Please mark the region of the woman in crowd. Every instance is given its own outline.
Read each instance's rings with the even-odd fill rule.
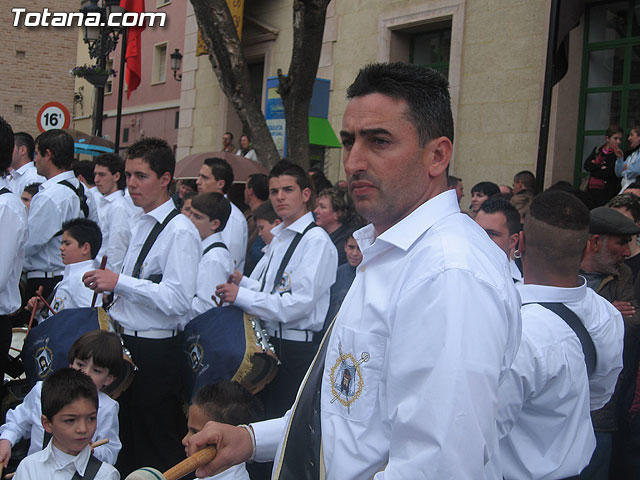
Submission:
[[[485,181],[477,184],[472,188],[471,213],[474,218],[481,205],[489,198],[495,195],[500,194],[500,189],[498,185],[492,182]]]
[[[348,230],[354,216],[354,211],[351,200],[345,190],[334,188],[328,188],[321,191],[317,198],[316,205],[314,212],[316,219],[316,224],[325,229],[336,247],[338,252],[338,265],[344,264],[347,260],[344,246],[348,236]]]
[[[616,162],[617,158],[623,155],[620,147],[622,140],[622,129],[616,125],[610,125],[606,132],[605,138],[606,142],[604,145],[596,146],[584,162],[584,168],[589,174],[587,192],[591,198],[593,207],[603,206],[608,201],[616,195],[620,189],[620,181],[615,171]]]
[[[250,159],[257,162],[257,156],[255,151],[252,146],[250,139],[248,135],[245,134],[240,137],[240,148],[236,154]]]
[[[615,165],[615,172],[617,176],[622,178],[622,188],[621,193],[640,176],[640,126],[632,126],[628,139],[629,145],[629,149],[626,153],[624,160],[621,156],[617,158]]]

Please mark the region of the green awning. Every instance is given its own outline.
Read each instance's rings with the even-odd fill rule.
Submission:
[[[332,128],[327,118],[310,117],[309,117],[309,144],[335,148],[341,148],[342,145]]]

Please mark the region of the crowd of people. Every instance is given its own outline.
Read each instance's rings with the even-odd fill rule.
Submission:
[[[474,185],[467,205],[462,180],[449,174],[454,135],[447,81],[438,73],[419,66],[397,63],[364,66],[349,89],[341,133],[347,181],[332,185],[321,170],[304,171],[299,165],[283,159],[266,174],[249,175],[241,202],[228,199],[234,176],[232,164],[221,158],[206,158],[196,179],[174,180],[175,157],[165,140],[145,137],[128,147],[125,158],[107,153],[92,161],[74,162],[73,140],[64,130],[49,130],[36,137],[16,132],[0,117],[0,218],[2,223],[0,273],[0,352],[6,358],[13,326],[22,324],[32,311],[40,324],[51,321],[44,298],[55,311],[89,306],[97,299],[107,309],[116,333],[98,330],[79,337],[68,353],[68,365],[38,382],[0,428],[0,463],[6,467],[20,438],[30,438],[29,456],[20,462],[15,479],[46,478],[53,471],[85,478],[118,478],[147,465],[163,471],[208,445],[217,445],[218,455],[195,474],[235,479],[378,478],[490,479],[636,478],[640,473],[640,398],[637,300],[640,294],[640,183],[635,183],[635,159],[640,137],[633,128],[626,156],[620,149],[622,131],[614,125],[584,163],[589,175],[582,191],[563,181],[539,194],[532,172],[517,172],[510,187],[486,181]],[[230,305],[259,318],[281,363],[274,379],[254,397],[237,383],[224,380],[194,391],[186,417],[183,400],[181,332],[193,318]],[[120,373],[124,345],[138,369],[131,386],[115,401],[100,391]],[[246,135],[237,150],[229,131],[223,136],[223,150],[257,160]],[[91,447],[91,443],[108,437],[108,445]]]

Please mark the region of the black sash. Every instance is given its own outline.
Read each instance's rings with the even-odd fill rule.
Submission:
[[[227,250],[228,250],[227,246],[222,242],[214,242],[214,243],[208,246],[203,252],[202,256],[204,257],[208,252],[214,248],[223,248]]]
[[[89,218],[89,209],[86,196],[81,182],[77,189],[67,180],[63,180],[58,183],[67,187],[71,189],[77,196],[80,202],[80,208],[83,213],[85,218]]]
[[[281,281],[283,273],[291,258],[297,246],[300,242],[303,236],[311,229],[318,226],[315,222],[311,222],[304,230],[302,233],[297,233],[291,242],[281,262],[274,278],[274,281],[271,292],[272,294],[276,292],[277,288]],[[266,276],[267,270],[265,270],[261,290],[262,291],[266,280]]]
[[[7,194],[5,193],[10,193],[12,192],[8,189],[4,187],[1,189],[0,190],[0,195]]]
[[[136,278],[140,278],[142,264],[159,235],[172,219],[180,213],[177,210],[173,209],[167,216],[162,223],[156,223],[146,239],[144,243],[134,266],[132,273],[132,277]],[[159,280],[155,282],[157,275],[152,275],[149,279],[155,283],[159,283]],[[161,280],[163,274],[159,274],[160,280]]]

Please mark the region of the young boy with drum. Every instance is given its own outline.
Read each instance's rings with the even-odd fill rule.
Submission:
[[[99,390],[108,385],[119,375],[123,360],[121,342],[116,333],[100,330],[94,330],[83,335],[74,342],[68,354],[69,366],[86,374],[92,379],[98,392],[99,406],[97,414],[97,427],[91,441],[107,438],[110,442],[95,449],[94,454],[98,459],[110,464],[114,464],[120,450],[118,415],[118,403]],[[6,467],[11,456],[11,448],[22,438],[31,438],[31,443],[28,453],[32,454],[43,449],[50,437],[45,434],[41,420],[43,411],[41,401],[43,382],[39,380],[25,397],[24,401],[14,409],[7,412],[5,425],[0,426],[0,464]]]
[[[231,210],[230,202],[220,193],[212,192],[199,194],[192,199],[191,206],[188,216],[198,231],[202,242],[202,256],[198,266],[196,289],[196,295],[192,301],[191,315],[195,317],[216,306],[212,298],[216,285],[225,282],[234,271],[234,263],[227,247],[222,240],[221,232],[225,227],[229,218]]]

